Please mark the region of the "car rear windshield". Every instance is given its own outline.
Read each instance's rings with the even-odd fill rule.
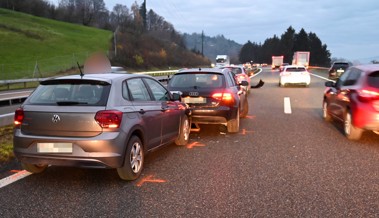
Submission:
[[[349,67],[349,64],[347,63],[334,63],[333,68],[341,68],[345,69]]]
[[[52,81],[45,81],[41,83],[26,102],[27,104],[36,105],[59,105],[63,106],[72,105],[95,106],[105,106],[107,102],[110,89],[110,84],[102,81],[78,80],[56,80]]]
[[[239,68],[237,68],[233,67],[235,68],[231,67],[225,67],[225,69],[228,69],[235,74],[241,74],[242,72],[243,71]]]
[[[299,72],[306,71],[306,69],[302,67],[290,67],[285,70],[288,72]]]
[[[368,85],[372,87],[379,88],[379,71],[375,71],[377,72],[374,72],[368,75]]]
[[[208,88],[208,87],[215,88],[220,88],[224,86],[224,78],[222,74],[210,73],[189,73],[187,74],[177,74],[170,80],[169,85],[171,87],[182,88],[189,87]]]

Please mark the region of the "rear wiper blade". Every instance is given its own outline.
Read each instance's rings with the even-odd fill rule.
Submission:
[[[84,102],[72,101],[59,101],[55,103],[58,105],[64,106],[69,105],[79,105],[88,104],[88,102]]]

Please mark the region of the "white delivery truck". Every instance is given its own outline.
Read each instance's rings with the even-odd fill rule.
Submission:
[[[230,59],[228,55],[217,55],[216,58],[216,67],[221,67],[230,65]]]
[[[294,65],[304,66],[304,67],[308,68],[309,64],[310,56],[310,52],[308,51],[296,51],[298,52],[294,52],[292,63]]]
[[[283,63],[283,58],[285,57],[281,56],[272,56],[272,69],[279,68]]]

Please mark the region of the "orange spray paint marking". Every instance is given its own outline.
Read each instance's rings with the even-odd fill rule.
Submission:
[[[153,183],[164,183],[168,181],[161,179],[155,179],[154,180],[153,175],[148,175],[150,176],[147,176],[143,178],[136,184],[138,186],[136,187],[141,187],[144,183],[148,182]]]
[[[10,170],[11,173],[17,173],[23,171],[21,170]]]
[[[242,129],[242,132],[238,134],[245,135],[249,133],[253,133],[255,131],[249,131],[245,129]]]
[[[198,142],[194,142],[192,143],[187,145],[186,147],[190,149],[192,149],[194,147],[203,147],[206,145]]]

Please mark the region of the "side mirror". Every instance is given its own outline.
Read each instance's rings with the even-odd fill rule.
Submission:
[[[332,81],[327,81],[326,83],[325,81],[325,86],[328,87],[335,87],[336,83]]]
[[[264,85],[264,81],[260,80],[257,85],[253,86],[250,87],[252,88],[259,88],[263,86]]]
[[[172,100],[175,101],[180,101],[181,99],[181,97],[183,93],[180,91],[170,91],[170,92],[172,96]]]

